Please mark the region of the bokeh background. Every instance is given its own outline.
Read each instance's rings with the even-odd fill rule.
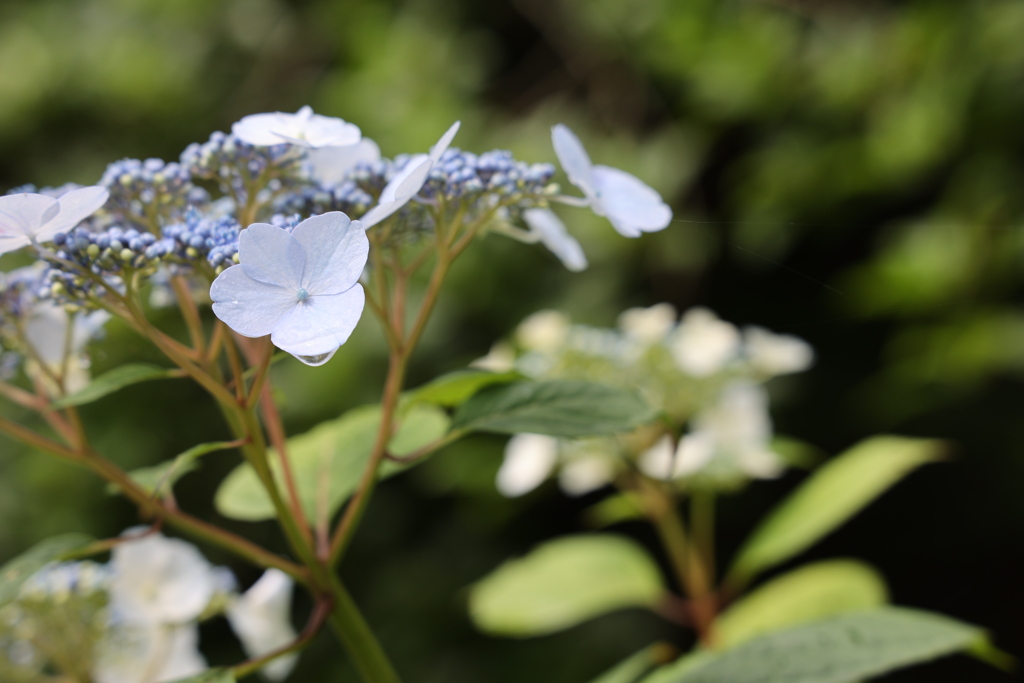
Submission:
[[[475,246],[455,271],[411,373],[414,384],[468,363],[539,307],[563,308],[579,322],[610,326],[623,308],[660,302],[711,307],[727,320],[800,335],[818,349],[817,368],[773,387],[776,428],[833,454],[870,434],[885,432],[946,438],[955,446],[950,461],[917,472],[809,555],[864,557],[887,574],[896,603],[941,611],[991,628],[1000,646],[1024,655],[1024,300],[1024,5],[1016,0],[932,1],[580,0],[5,0],[0,6],[0,187],[97,182],[106,164],[123,157],[175,159],[185,147],[249,113],[312,107],[355,122],[389,154],[423,150],[456,118],[464,122],[456,144],[478,152],[499,146],[528,161],[554,161],[547,130],[559,120],[572,125],[600,161],[632,171],[664,194],[680,219],[663,232],[628,242],[584,210],[561,211],[592,259],[588,272],[571,276],[544,251],[493,237]],[[507,558],[549,537],[585,528],[579,513],[594,499],[568,500],[550,486],[517,501],[502,500],[492,487],[504,441],[477,436],[380,487],[343,573],[408,681],[583,682],[658,636],[685,644],[686,635],[646,614],[626,612],[547,638],[510,642],[477,635],[465,616],[465,587]],[[133,510],[88,475],[0,440],[0,561],[49,534],[79,530],[107,537],[138,521]],[[161,461],[198,442],[225,436],[213,406],[199,390],[182,381],[133,387],[84,411],[98,446],[128,468]],[[368,316],[351,342],[322,370],[282,362],[275,372],[292,434],[353,406],[377,400],[384,364],[379,334]],[[804,475],[795,472],[722,501],[720,542],[725,553]],[[964,657],[893,675],[891,681],[1007,681],[1007,677]],[[211,458],[180,486],[182,506],[217,520],[209,499],[234,460]],[[356,680],[329,634],[311,647],[293,681]],[[130,334],[114,326],[95,369],[153,354]],[[203,626],[207,655],[216,664],[242,656],[222,621]],[[218,520],[275,546],[275,527]],[[642,525],[621,527],[655,546]],[[256,578],[255,570],[234,566],[244,583]]]

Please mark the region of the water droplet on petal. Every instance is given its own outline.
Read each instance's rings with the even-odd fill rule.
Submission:
[[[329,361],[337,351],[337,348],[327,353],[307,356],[293,354],[296,358],[305,364],[314,367],[322,365]]]

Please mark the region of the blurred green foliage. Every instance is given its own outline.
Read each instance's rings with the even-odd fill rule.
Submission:
[[[424,150],[454,118],[464,120],[458,144],[479,151],[498,146],[528,160],[553,161],[547,127],[562,120],[580,132],[594,157],[644,178],[672,202],[680,221],[664,232],[626,243],[585,211],[562,212],[590,255],[591,270],[570,276],[542,251],[487,239],[457,265],[412,371],[413,385],[468,363],[538,307],[565,308],[582,321],[607,325],[628,305],[707,303],[726,318],[803,335],[819,349],[820,369],[778,388],[780,428],[835,453],[873,430],[899,431],[959,440],[963,458],[909,484],[821,551],[862,555],[886,571],[898,602],[926,605],[993,628],[1011,642],[1019,635],[1021,551],[1024,432],[1017,417],[1024,357],[1022,178],[1024,174],[1024,4],[1011,0],[884,2],[713,0],[111,0],[8,0],[0,6],[0,185],[96,182],[106,164],[122,156],[175,158],[185,146],[253,111],[294,110],[303,104],[355,122],[389,154]],[[647,616],[625,613],[529,644],[490,640],[474,633],[465,618],[465,586],[536,541],[578,529],[582,503],[542,494],[510,503],[492,489],[503,440],[477,436],[383,487],[353,550],[350,583],[408,678],[423,681],[528,680],[583,681],[667,632]],[[108,536],[136,521],[129,507],[105,495],[102,483],[5,441],[0,446],[0,559],[50,534],[73,530]],[[142,384],[84,410],[98,446],[128,469],[156,464],[197,443],[225,438],[216,416],[198,388],[173,380],[156,392]],[[296,434],[353,406],[375,401],[384,363],[379,333],[368,319],[338,357],[321,370],[284,362],[275,371],[290,429]],[[783,491],[764,484],[723,509],[723,544],[728,548]],[[235,463],[215,454],[205,457],[181,505],[210,516],[212,492]],[[130,331],[113,326],[94,370],[156,358]],[[313,645],[297,680],[349,680],[327,640]],[[898,677],[902,680],[961,680],[955,663]],[[213,663],[237,658],[237,646],[213,625],[223,644]],[[272,526],[238,524],[247,532],[273,543]]]

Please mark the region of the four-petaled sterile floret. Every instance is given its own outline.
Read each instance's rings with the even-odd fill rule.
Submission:
[[[271,336],[272,343],[309,365],[320,365],[326,362],[348,338],[360,318],[364,304],[364,292],[358,281],[367,261],[369,244],[362,226],[338,211],[306,219],[292,230],[265,223],[253,224],[239,238],[239,264],[226,269],[214,282],[210,290],[214,313],[237,333],[249,337]]]

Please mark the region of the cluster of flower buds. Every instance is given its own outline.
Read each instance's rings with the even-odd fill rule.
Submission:
[[[194,143],[188,146],[180,157],[181,166],[194,178],[215,181],[224,193],[234,198],[236,202],[246,202],[250,191],[262,180],[270,191],[275,192],[285,187],[290,187],[308,179],[302,156],[290,144],[277,144],[269,146],[259,146],[246,143],[234,135],[215,131],[205,143]]]
[[[159,226],[178,218],[188,206],[202,204],[210,199],[206,191],[193,185],[190,171],[174,161],[169,163],[155,157],[143,161],[136,159],[124,159],[109,165],[99,183],[110,191],[110,198],[104,210],[116,222],[133,225],[141,229],[156,232]]]
[[[152,245],[147,252],[150,257],[166,259],[177,265],[194,266],[205,261],[215,272],[219,272],[237,262],[238,239],[241,228],[237,220],[229,216],[214,218],[207,217],[195,209],[191,209],[185,214],[184,221],[166,226],[162,232],[163,237]]]

